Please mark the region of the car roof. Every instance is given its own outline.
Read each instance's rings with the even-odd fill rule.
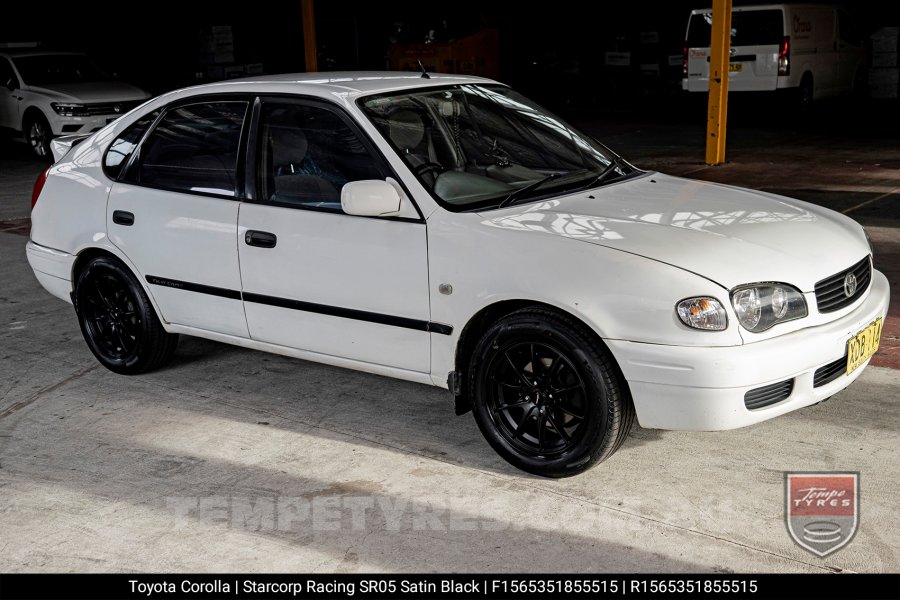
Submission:
[[[433,86],[441,86],[461,84],[492,84],[497,82],[480,77],[437,73],[430,73],[427,79],[419,72],[357,71],[355,72],[336,72],[294,73],[249,77],[190,87],[180,91],[190,95],[206,93],[231,92],[301,93],[305,91],[356,95],[361,94],[379,93]]]

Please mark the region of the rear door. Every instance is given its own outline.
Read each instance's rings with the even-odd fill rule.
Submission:
[[[781,9],[775,8],[743,10],[735,7],[732,14],[731,43],[729,62],[729,91],[758,91],[775,90],[777,83],[777,63],[779,48],[784,36],[784,16]],[[687,44],[688,48],[689,91],[707,91],[709,86],[709,68],[712,12],[706,12],[692,15],[689,25]]]
[[[247,327],[240,295],[240,274],[237,248],[238,190],[241,186],[238,157],[248,105],[248,100],[218,98],[191,102],[168,108],[141,144],[121,178],[112,187],[108,200],[107,229],[110,240],[128,257],[150,288],[165,321],[225,334],[248,337]],[[115,141],[106,157],[107,162],[117,159],[118,146]]]

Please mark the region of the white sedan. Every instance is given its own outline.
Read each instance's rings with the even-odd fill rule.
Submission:
[[[747,426],[824,400],[854,382],[876,350],[890,292],[885,276],[873,269],[870,244],[857,222],[829,210],[780,196],[645,172],[502,84],[480,78],[396,73],[279,75],[196,87],[162,95],[85,139],[65,138],[53,142],[58,161],[36,181],[27,257],[40,283],[52,294],[73,304],[88,347],[103,365],[120,374],[139,374],[161,366],[172,357],[179,333],[447,388],[455,395],[457,414],[473,410],[478,426],[497,452],[518,468],[546,476],[570,476],[606,459],[624,442],[635,416],[644,428],[718,430]]]

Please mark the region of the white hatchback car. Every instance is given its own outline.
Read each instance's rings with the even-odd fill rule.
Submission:
[[[624,442],[635,415],[643,427],[713,431],[744,426],[822,401],[854,382],[876,349],[890,294],[886,278],[872,268],[870,246],[859,224],[830,210],[779,196],[641,171],[602,145],[503,85],[481,78],[393,73],[281,75],[208,85],[167,93],[87,138],[55,141],[60,158],[35,184],[28,260],[44,288],[73,304],[87,344],[102,364],[117,373],[136,374],[161,366],[172,356],[179,333],[447,388],[460,414],[471,408],[488,442],[510,463],[546,477],[573,475],[610,456]]]

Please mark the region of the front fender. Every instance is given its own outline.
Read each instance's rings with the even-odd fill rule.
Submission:
[[[515,230],[486,226],[477,214],[438,211],[428,222],[430,289],[432,320],[454,325],[451,336],[432,336],[432,372],[437,384],[445,386],[446,373],[455,370],[455,354],[460,334],[471,318],[486,307],[504,301],[529,301],[554,307],[577,318],[601,338],[674,346],[734,346],[742,343],[728,300],[728,291],[706,278],[673,266],[623,251],[536,231]],[[706,332],[688,328],[676,317],[675,306],[680,299],[700,295],[716,297],[725,307],[731,325],[723,332]],[[440,284],[451,284],[453,292],[448,295],[437,292]]]

